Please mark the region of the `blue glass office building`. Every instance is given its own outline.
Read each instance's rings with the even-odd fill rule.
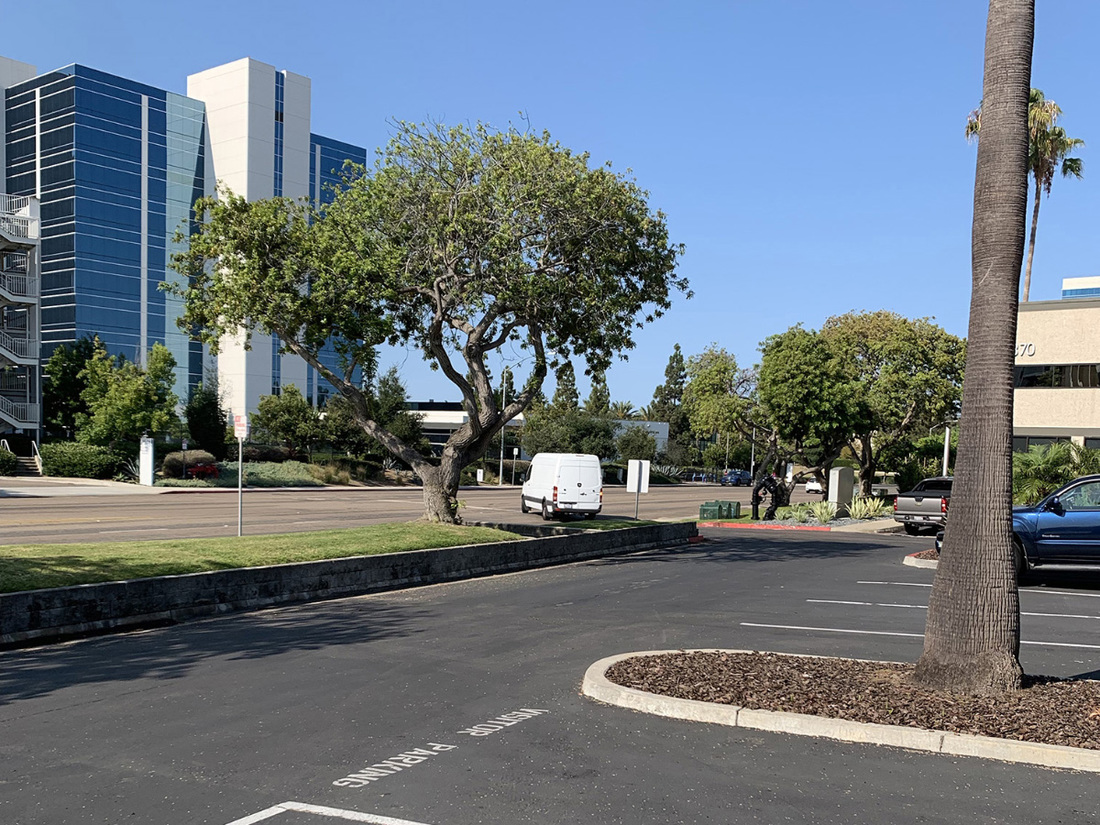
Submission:
[[[6,89],[6,188],[8,195],[39,195],[41,200],[42,346],[46,358],[58,344],[97,334],[111,352],[140,361],[155,342],[167,345],[177,361],[176,392],[183,397],[202,377],[202,347],[176,328],[180,303],[157,288],[174,274],[167,268],[177,230],[188,231],[191,204],[206,191],[203,104],[186,97],[74,64]]]
[[[367,162],[367,153],[364,148],[311,133],[309,184],[311,196],[316,204],[327,204],[333,200],[335,190],[342,185],[342,173],[346,160],[364,166]],[[317,407],[324,407],[335,388],[311,367],[308,372],[306,394]],[[319,359],[327,367],[338,374],[342,374],[344,369],[340,363],[339,355],[332,346],[326,346],[319,354]],[[361,370],[357,369],[352,379],[357,382],[362,380]]]

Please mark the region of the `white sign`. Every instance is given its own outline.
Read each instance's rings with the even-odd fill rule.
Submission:
[[[250,424],[247,414],[234,415],[234,427],[235,437],[239,440],[248,440],[250,433]]]
[[[476,469],[476,479],[479,484],[484,482],[484,469]]]
[[[142,437],[140,441],[139,464],[139,481],[142,486],[153,486],[154,482],[154,442],[152,438],[146,437]]]
[[[648,493],[649,485],[650,461],[646,460],[629,460],[628,464],[627,487],[627,492],[644,493]]]

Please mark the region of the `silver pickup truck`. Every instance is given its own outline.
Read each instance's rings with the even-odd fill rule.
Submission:
[[[894,506],[894,519],[902,524],[909,535],[916,535],[926,529],[937,529],[945,525],[950,500],[953,477],[935,477],[922,480],[911,491],[897,495]]]

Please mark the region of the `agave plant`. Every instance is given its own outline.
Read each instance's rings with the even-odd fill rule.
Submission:
[[[882,498],[874,497],[858,497],[849,503],[847,507],[848,517],[859,520],[864,520],[877,518],[886,514],[887,510],[887,504]]]
[[[824,501],[810,504],[809,509],[819,523],[826,524],[834,520],[837,516],[837,505],[832,502]]]

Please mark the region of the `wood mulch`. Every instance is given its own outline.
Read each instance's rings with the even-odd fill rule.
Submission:
[[[931,560],[938,561],[939,557],[938,551],[933,548],[911,554],[914,558],[925,560]]]
[[[605,676],[613,683],[656,694],[765,710],[807,714],[862,722],[903,726],[1100,750],[1100,682],[1026,676],[1023,690],[997,697],[954,695],[919,688],[910,682],[914,665],[760,653],[680,652],[625,659],[611,667]]]

